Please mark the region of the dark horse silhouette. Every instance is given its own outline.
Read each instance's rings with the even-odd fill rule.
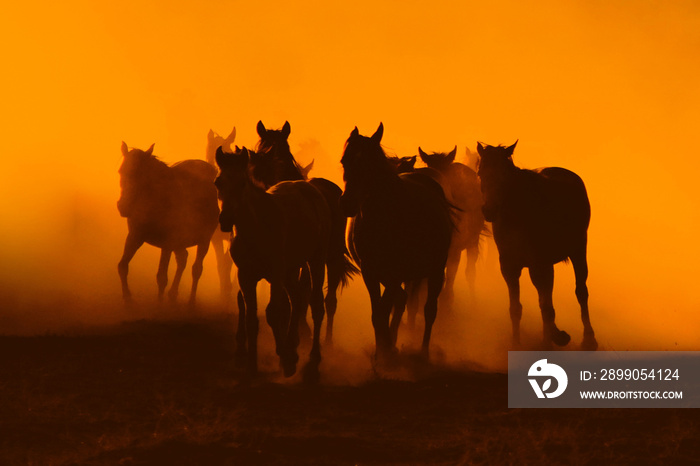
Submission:
[[[305,181],[282,182],[267,190],[256,185],[250,177],[251,165],[259,155],[244,148],[232,154],[226,154],[219,147],[215,159],[221,171],[215,182],[222,204],[219,220],[222,231],[236,230],[231,249],[231,255],[238,269],[239,284],[244,300],[237,332],[237,356],[239,361],[247,355],[247,366],[250,373],[257,373],[257,344],[258,324],[256,290],[258,281],[265,279],[270,283],[270,301],[266,309],[267,322],[272,328],[280,361],[286,377],[294,374],[298,360],[297,349],[299,341],[298,330],[301,313],[301,288],[299,277],[302,267],[308,267],[311,277],[310,301],[314,325],[313,342],[309,368],[316,372],[321,359],[320,344],[320,330],[324,315],[323,289],[326,259],[330,243],[331,219],[326,201],[317,189]]]
[[[337,307],[337,292],[348,284],[350,277],[359,271],[352,263],[345,243],[346,227],[347,221],[340,208],[340,198],[343,192],[335,183],[323,178],[308,178],[308,173],[313,165],[313,161],[306,167],[301,167],[292,155],[288,141],[292,128],[287,121],[281,130],[267,130],[260,120],[257,125],[257,131],[260,139],[256,148],[257,156],[251,159],[253,178],[267,189],[282,181],[297,180],[305,180],[321,192],[328,206],[332,218],[331,235],[331,242],[326,265],[328,284],[325,302],[327,320],[326,343],[331,345],[332,339],[334,318]],[[302,290],[309,290],[309,274],[305,269],[302,274]],[[303,330],[305,327],[306,304],[304,305],[304,312],[301,318]],[[303,293],[303,300],[308,293]]]
[[[445,286],[441,296],[445,300],[446,308],[451,308],[454,300],[454,284],[458,267],[460,262],[462,251],[466,250],[467,261],[466,268],[467,283],[472,296],[475,290],[476,263],[479,255],[479,243],[481,234],[485,227],[485,222],[481,207],[483,202],[478,178],[476,172],[467,166],[454,161],[456,154],[457,146],[450,153],[426,153],[419,147],[419,154],[422,161],[429,167],[437,171],[442,175],[443,185],[448,202],[455,207],[453,214],[456,228],[454,229],[447,262]]]
[[[493,234],[497,246],[502,274],[508,287],[514,344],[518,345],[520,338],[519,330],[522,308],[519,298],[519,279],[523,268],[527,267],[532,281],[538,292],[543,322],[544,345],[549,346],[553,342],[561,347],[569,343],[570,335],[556,327],[552,297],[555,263],[570,259],[574,267],[576,286],[576,296],[581,308],[581,316],[584,328],[582,348],[586,350],[595,350],[598,346],[589,320],[587,280],[588,273],[587,258],[587,231],[590,219],[590,206],[584,183],[578,175],[566,169],[555,167],[528,170],[515,167],[512,157],[517,142],[510,147],[482,145],[478,143],[477,149],[481,158],[478,169],[484,201],[483,210],[486,220],[492,222]]]
[[[218,227],[211,240],[211,244],[215,253],[220,283],[220,291],[224,303],[228,303],[233,290],[231,273],[233,268],[233,264],[232,259],[226,248],[228,242],[230,242],[230,233],[222,232]],[[236,134],[236,128],[234,127],[230,134],[224,137],[210,129],[207,135],[206,156],[206,161],[214,167],[217,168],[215,157],[216,151],[218,147],[223,147],[223,151],[232,152],[231,146],[235,140]]]
[[[216,190],[213,184],[216,174],[216,169],[203,160],[185,160],[169,166],[153,155],[153,145],[146,151],[135,149],[129,150],[124,141],[121,147],[123,162],[119,170],[120,175],[121,195],[117,205],[120,215],[127,218],[128,232],[122,257],[118,265],[124,299],[130,302],[131,296],[127,281],[128,265],[136,252],[144,242],[160,248],[161,254],[157,277],[159,299],[162,299],[167,282],[168,265],[173,251],[176,257],[177,267],[169,295],[172,300],[176,298],[181,277],[187,262],[187,247],[197,246],[196,258],[192,268],[193,277],[190,304],[194,305],[198,281],[202,272],[202,264],[217,224],[219,213]]]
[[[428,294],[424,309],[425,327],[422,348],[424,355],[428,356],[431,331],[437,312],[437,301],[444,282],[445,268],[452,229],[449,207],[441,187],[434,179],[421,173],[409,173],[399,176],[385,154],[380,144],[383,133],[382,123],[372,137],[361,136],[356,127],[349,135],[341,161],[344,170],[345,190],[341,199],[341,206],[346,215],[354,218],[349,240],[353,257],[360,266],[361,273],[370,296],[377,351],[378,357],[383,357],[395,351],[395,323],[400,322],[403,306],[398,304],[405,294],[401,284],[415,282],[427,278]],[[390,330],[389,319],[393,305],[397,307]],[[380,284],[385,287],[382,295]]]

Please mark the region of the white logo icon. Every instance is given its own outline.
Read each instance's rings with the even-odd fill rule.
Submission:
[[[537,379],[532,378],[528,379],[534,390],[538,398],[555,398],[561,395],[566,389],[568,382],[568,378],[566,372],[559,366],[555,364],[547,363],[547,359],[542,359],[535,362],[530,368],[528,372],[528,377],[535,377],[546,378],[541,387]],[[556,379],[557,383],[556,389],[552,393],[547,392],[551,386],[552,378]]]

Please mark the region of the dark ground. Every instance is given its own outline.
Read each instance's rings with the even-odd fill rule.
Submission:
[[[520,410],[507,408],[507,379],[504,374],[480,373],[453,367],[412,367],[414,381],[398,380],[376,374],[360,385],[308,385],[298,381],[284,381],[275,373],[266,373],[247,384],[233,365],[233,323],[223,317],[184,322],[141,321],[68,336],[0,337],[0,464],[62,465],[66,464],[179,465],[298,464],[688,464],[700,464],[700,417],[696,410]],[[322,370],[329,371],[333,353],[323,361]],[[406,365],[417,364],[407,356]]]

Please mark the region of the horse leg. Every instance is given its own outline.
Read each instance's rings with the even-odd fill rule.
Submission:
[[[423,281],[421,280],[406,283],[407,304],[406,302],[407,314],[407,325],[410,332],[415,331],[415,324],[420,302],[420,292]]]
[[[224,245],[224,241],[216,231],[213,237],[212,236],[211,243],[216,257],[218,274],[220,283],[220,292],[223,303],[228,307],[229,300],[233,289],[231,274],[233,263],[231,256],[225,250]]]
[[[168,294],[170,301],[173,302],[175,301],[178,295],[178,290],[181,279],[187,263],[188,253],[186,249],[180,249],[174,251],[176,262],[176,268],[175,275]]]
[[[376,356],[380,356],[385,349],[384,347],[385,343],[382,338],[381,321],[380,317],[382,296],[380,284],[379,280],[365,271],[362,271],[362,277],[364,282],[370,296],[372,318],[372,322],[375,334],[375,338]]]
[[[529,273],[532,281],[538,292],[539,302],[543,320],[543,333],[545,345],[549,345],[552,341],[558,346],[564,346],[568,344],[570,340],[570,336],[564,331],[558,329],[555,323],[555,312],[552,299],[554,274],[554,269],[552,264],[529,267]]]
[[[512,345],[517,348],[520,344],[520,324],[522,313],[522,305],[520,301],[520,279],[522,268],[510,265],[501,260],[501,272],[508,287],[509,299],[509,310],[512,326]]]
[[[289,297],[284,285],[284,279],[275,279],[270,282],[270,300],[266,308],[266,318],[268,323],[272,329],[276,346],[276,353],[280,358],[280,362],[286,372],[285,364],[287,355],[286,348],[286,336],[288,332],[288,328],[291,310],[290,309]]]
[[[454,285],[461,256],[462,248],[455,244],[454,237],[449,250],[447,259],[445,277],[443,290],[440,294],[440,300],[441,308],[448,312],[452,310],[454,302]]]
[[[299,338],[307,341],[312,338],[312,332],[307,320],[307,315],[309,304],[311,289],[312,286],[310,274],[307,263],[302,267],[300,276],[298,278],[300,285],[300,303],[299,330]]]
[[[239,364],[244,360],[247,351],[247,370],[249,374],[253,374],[257,373],[257,339],[259,326],[257,312],[257,298],[256,294],[257,280],[239,271],[239,284],[240,290],[238,302],[239,302],[239,325],[237,331],[237,343],[236,360]],[[246,348],[246,338],[248,343]],[[240,304],[244,304],[243,308]]]
[[[325,308],[325,312],[327,316],[327,320],[325,342],[326,346],[332,346],[334,317],[337,309],[337,292],[341,282],[344,271],[343,270],[343,263],[332,262],[327,264],[328,276],[327,292],[324,300]]]
[[[128,285],[127,278],[129,266],[129,263],[139,248],[143,245],[144,241],[138,239],[130,233],[127,236],[122,257],[118,264],[118,271],[122,287],[123,300],[127,303],[131,303],[131,293]]]
[[[307,376],[313,375],[316,379],[318,376],[318,367],[321,361],[320,335],[325,313],[325,308],[323,292],[325,269],[325,265],[323,261],[312,261],[309,265],[311,276],[312,285],[310,302],[314,326],[313,333],[313,341],[308,369]]]
[[[474,301],[476,286],[475,288],[476,274],[476,265],[479,255],[479,247],[478,240],[476,245],[467,247],[466,252],[466,271],[465,269],[466,278],[470,299]]]
[[[588,275],[588,269],[586,257],[586,249],[585,244],[581,252],[574,254],[570,256],[574,270],[576,285],[575,293],[581,308],[581,317],[584,328],[584,334],[583,341],[581,346],[583,350],[590,351],[595,351],[598,346],[593,329],[590,322],[588,304],[588,291],[586,283]]]
[[[156,276],[158,288],[158,299],[162,304],[164,292],[167,285],[168,277],[168,269],[172,253],[170,249],[162,248],[161,253],[158,270]]]
[[[196,296],[197,289],[199,280],[202,274],[203,268],[203,261],[208,251],[210,243],[209,240],[198,245],[195,259],[192,268],[192,285],[189,303],[189,307],[193,308],[195,304]]]
[[[429,347],[432,329],[437,314],[438,306],[438,299],[444,284],[445,276],[445,272],[441,269],[439,272],[429,276],[427,281],[428,291],[427,300],[424,308],[425,324],[423,341],[422,346],[422,352],[425,358],[429,359]]]
[[[289,324],[287,328],[285,356],[282,359],[283,370],[286,377],[292,376],[296,371],[296,365],[299,359],[297,351],[299,343],[299,322],[302,311],[301,306],[306,304],[301,301],[300,271],[298,269],[287,274],[285,285],[291,305],[291,312]]]
[[[398,331],[401,323],[402,317],[405,311],[407,300],[407,294],[405,290],[401,288],[400,292],[397,292],[396,297],[394,304],[394,309],[393,314],[391,320],[390,328],[391,332],[391,341],[393,346],[396,346],[397,340]],[[409,284],[405,284],[406,288]]]

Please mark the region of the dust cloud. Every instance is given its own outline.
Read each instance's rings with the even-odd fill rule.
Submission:
[[[123,307],[116,268],[127,229],[116,209],[121,141],[144,150],[155,142],[155,154],[167,163],[204,156],[207,130],[238,129],[237,145],[255,145],[255,123],[261,119],[270,129],[291,122],[290,145],[304,167],[314,159],[313,176],[324,176],[343,186],[339,160],[344,141],[356,125],[367,135],[383,120],[387,150],[400,156],[415,155],[419,145],[426,151],[450,150],[456,143],[466,163],[465,147],[474,149],[477,140],[492,144],[520,142],[513,158],[520,167],[563,166],[577,172],[586,183],[592,207],[589,247],[591,320],[602,350],[698,350],[700,296],[696,292],[700,246],[696,235],[700,221],[699,159],[694,145],[700,114],[699,62],[700,8],[693,2],[654,3],[604,2],[546,2],[537,9],[510,0],[489,4],[437,2],[428,11],[420,3],[358,2],[343,7],[311,1],[264,4],[210,1],[203,8],[162,2],[101,5],[75,0],[65,6],[49,5],[29,15],[28,6],[13,5],[0,21],[5,73],[2,89],[6,122],[0,130],[5,149],[0,184],[0,261],[0,334],[37,334],[79,331],[130,320],[189,316],[183,308],[163,312],[156,304],[157,249],[144,245],[131,263],[129,277],[137,308]],[[434,358],[447,364],[502,370],[510,340],[506,287],[498,273],[496,247],[484,237],[475,297],[458,278],[455,315],[438,315],[433,341]],[[371,367],[372,332],[367,292],[357,278],[340,298],[336,327],[338,359],[366,361],[351,378],[361,378]],[[555,304],[558,326],[572,334],[572,349],[581,341],[582,330],[570,264],[555,268]],[[199,292],[200,316],[214,316],[231,311],[221,308],[214,255],[209,251]],[[537,345],[542,327],[534,289],[523,273],[524,345]],[[418,341],[402,331],[399,344],[408,349]],[[184,297],[190,284],[189,267],[179,290]]]

